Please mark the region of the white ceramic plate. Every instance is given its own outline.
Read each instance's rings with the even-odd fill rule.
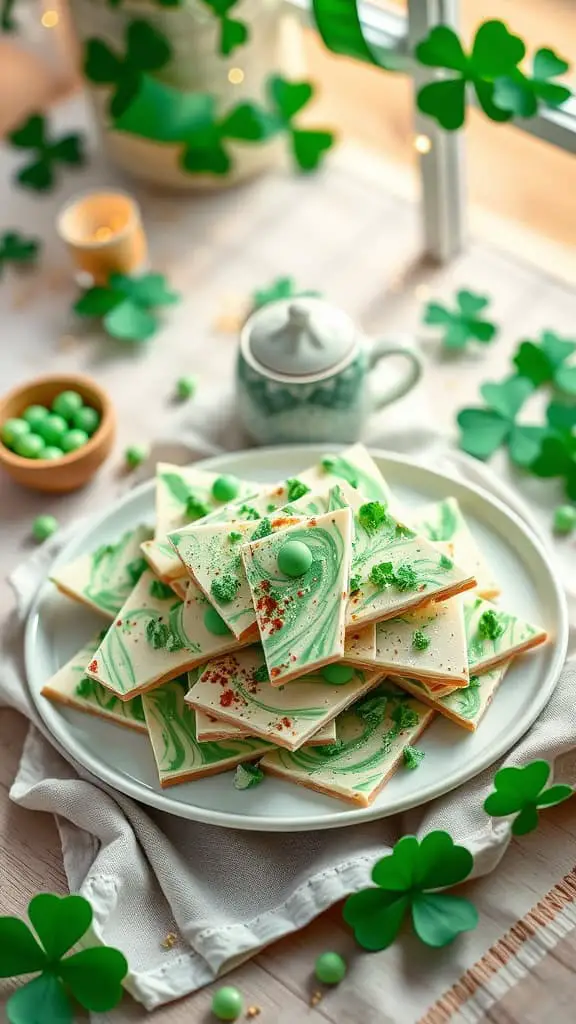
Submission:
[[[60,595],[49,582],[42,587],[29,618],[26,637],[26,662],[29,685],[40,714],[63,750],[102,780],[139,801],[180,816],[217,825],[254,830],[287,831],[333,828],[378,818],[417,806],[458,786],[499,758],[526,732],[552,694],[565,657],[567,642],[567,613],[561,587],[550,571],[545,551],[519,518],[481,489],[458,482],[407,459],[383,452],[372,452],[398,499],[410,507],[454,494],[503,587],[502,604],[548,630],[551,642],[513,663],[478,731],[472,735],[439,716],[417,744],[427,753],[422,768],[415,772],[398,771],[370,808],[353,808],[339,801],[271,777],[255,790],[235,791],[231,772],[161,791],[147,738],[92,716],[51,704],[39,695],[43,684],[101,624],[103,620]],[[289,448],[263,449],[224,455],[198,464],[204,468],[233,473],[248,479],[273,481],[293,475],[320,458],[329,446],[305,446]],[[64,564],[99,545],[111,541],[136,523],[153,520],[154,484],[150,481],[131,492],[67,544],[55,564]]]

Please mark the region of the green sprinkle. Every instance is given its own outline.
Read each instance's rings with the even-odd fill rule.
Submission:
[[[315,976],[322,984],[336,985],[340,983],[345,977],[347,970],[347,965],[345,960],[338,953],[332,952],[325,952],[318,957],[315,962]]]
[[[145,462],[149,455],[149,448],[145,445],[136,445],[127,448],[124,454],[125,464],[131,469],[135,469]]]
[[[268,514],[269,513],[275,512],[277,507],[274,503],[269,503],[266,510]]]
[[[188,497],[186,503],[186,516],[191,520],[195,520],[203,518],[209,514],[210,510],[208,506],[195,495],[192,492]]]
[[[244,1012],[244,1003],[243,998],[239,990],[232,986],[225,986],[218,989],[214,994],[212,998],[211,1009],[215,1017],[223,1021],[234,1021]]]
[[[354,670],[351,666],[340,664],[332,664],[324,667],[321,672],[323,679],[330,684],[335,685],[344,685],[351,681],[354,676]]]
[[[358,520],[365,530],[369,533],[375,533],[388,522],[388,517],[385,505],[378,501],[372,501],[365,504],[360,507],[357,514]]]
[[[254,681],[261,683],[269,682],[269,675],[267,665],[264,663],[254,670],[253,675]]]
[[[257,540],[263,538],[272,534],[272,528],[270,522],[267,518],[263,518],[260,522],[252,534],[250,540]]]
[[[248,763],[249,764],[239,764],[236,768],[233,783],[236,790],[244,790],[258,786],[264,779],[264,773],[259,766]]]
[[[449,557],[442,553],[439,560],[439,565],[442,569],[449,570],[453,568],[453,561]]]
[[[3,443],[9,448],[13,448],[18,438],[30,432],[30,426],[28,422],[21,418],[10,418],[3,423],[0,433],[0,437]]]
[[[69,430],[61,437],[60,445],[66,454],[77,450],[85,445],[89,440],[88,434],[83,430],[74,428],[74,429]]]
[[[567,535],[573,531],[576,525],[576,507],[569,505],[562,505],[555,508],[553,516],[553,529],[555,533]]]
[[[419,717],[416,711],[404,704],[399,704],[393,711],[391,717],[398,727],[400,731],[411,728],[419,723]]]
[[[59,526],[57,519],[51,515],[45,514],[35,518],[32,524],[32,533],[33,537],[37,542],[42,543],[54,534],[58,530]]]
[[[310,492],[310,488],[297,478],[290,478],[286,481],[287,497],[289,502],[295,501],[306,494]]]
[[[52,404],[52,411],[66,420],[71,420],[75,412],[79,410],[84,405],[82,397],[79,393],[72,390],[66,390],[57,395]]]
[[[372,567],[369,574],[370,581],[378,588],[383,589],[395,582],[395,576],[392,562],[389,561],[380,563]]]
[[[167,624],[161,622],[157,619],[150,619],[146,626],[146,636],[147,640],[154,650],[165,649],[170,652],[174,652],[182,649],[185,646],[178,636],[171,630]]]
[[[191,376],[184,376],[177,379],[175,388],[177,397],[181,400],[187,400],[193,397],[196,391],[197,385],[196,377]]]
[[[418,584],[418,579],[417,574],[413,567],[407,563],[402,563],[395,572],[394,581],[395,586],[401,591],[405,591],[415,589]]]
[[[159,599],[163,599],[174,598],[175,594],[171,587],[167,584],[157,579],[155,579],[150,582],[149,592],[152,597]]]
[[[239,517],[246,520],[256,520],[260,519],[260,514],[257,509],[251,506],[244,504],[239,508],[238,513]]]
[[[407,745],[403,750],[403,759],[404,765],[407,769],[412,770],[418,768],[425,756],[425,753],[417,748]]]
[[[44,406],[36,404],[30,406],[25,409],[22,415],[22,419],[28,424],[30,429],[34,431],[37,427],[39,423],[43,422],[45,418],[49,415],[49,410]]]
[[[349,585],[350,593],[353,593],[359,590],[361,585],[362,579],[360,574],[356,574],[351,577]]]
[[[204,617],[204,625],[207,631],[214,635],[223,636],[228,634],[231,632],[225,622],[216,610],[210,606],[205,610]]]
[[[232,475],[223,475],[216,478],[212,486],[212,495],[214,499],[220,502],[228,502],[233,500],[237,497],[240,490],[240,480],[236,477]]]
[[[237,542],[242,540],[242,533],[235,531],[231,531],[228,535],[228,539],[233,543]]]
[[[430,646],[430,638],[421,630],[417,628],[412,635],[412,646],[415,650],[424,651]]]
[[[83,406],[74,412],[71,419],[74,427],[83,431],[90,436],[94,434],[100,424],[100,416],[96,409],[88,406]]]
[[[240,581],[238,577],[230,573],[223,574],[223,576],[213,580],[211,584],[211,592],[215,599],[221,603],[229,603],[233,601],[240,587]]]
[[[38,459],[45,446],[42,438],[39,434],[33,433],[25,433],[15,439],[13,448],[16,454],[22,457],[32,459]]]
[[[478,628],[478,633],[480,637],[494,641],[498,639],[506,630],[499,620],[498,614],[494,610],[490,609],[484,612],[479,619]]]

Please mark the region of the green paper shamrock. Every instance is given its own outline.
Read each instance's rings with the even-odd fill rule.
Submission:
[[[459,290],[456,295],[457,310],[453,311],[446,306],[436,302],[430,302],[426,307],[423,322],[430,325],[440,325],[444,328],[442,341],[445,349],[463,349],[471,338],[484,343],[491,342],[497,332],[497,328],[495,324],[478,316],[489,304],[489,298],[466,290]]]
[[[249,27],[242,21],[230,17],[228,12],[237,6],[239,0],[201,0],[205,5],[209,7],[220,22],[220,36],[219,47],[221,55],[228,56],[238,47],[243,45],[249,40]]]
[[[501,446],[507,443],[512,461],[523,468],[529,466],[538,455],[543,438],[550,432],[547,427],[516,424],[516,418],[525,401],[534,390],[533,384],[527,378],[512,376],[499,383],[487,383],[481,386],[480,391],[486,402],[486,408],[465,408],[458,413],[457,422],[461,429],[460,446],[467,453],[481,460],[487,459]]]
[[[271,284],[264,288],[255,290],[252,295],[252,309],[255,310],[280,299],[286,299],[295,297],[310,296],[316,297],[321,295],[319,291],[298,289],[292,277],[278,277]]]
[[[444,831],[433,831],[420,841],[414,836],[405,836],[397,842],[391,853],[376,863],[372,872],[372,879],[378,888],[367,888],[348,897],[343,908],[343,918],[353,929],[356,940],[365,950],[376,951],[388,948],[396,939],[406,915],[410,911],[415,932],[425,944],[435,947],[442,947],[453,941],[460,933],[475,928],[478,922],[478,912],[468,899],[434,891],[460,883],[470,874],[473,866],[473,855],[465,848],[454,844],[450,835]]]
[[[133,278],[120,274],[112,274],[107,286],[96,286],[86,291],[74,305],[74,312],[81,316],[101,318],[106,331],[111,336],[124,341],[141,342],[153,336],[159,328],[158,318],[150,310],[179,302],[179,295],[168,290],[165,277],[158,273],[149,273],[137,278]]]
[[[100,85],[110,85],[114,87],[109,102],[109,114],[115,118],[120,117],[130,106],[138,94],[143,83],[143,73],[156,71],[164,67],[172,57],[172,49],[167,39],[150,23],[142,19],[135,19],[128,24],[125,35],[125,54],[121,57],[111,49],[106,42],[97,38],[87,39],[85,51],[84,72],[90,81]]]
[[[542,331],[540,343],[529,340],[522,341],[513,359],[519,375],[528,379],[537,387],[543,384],[552,383],[557,388],[571,395],[576,394],[576,366],[565,366],[566,360],[576,352],[576,341],[561,337],[553,331]]]
[[[417,101],[419,109],[436,120],[445,130],[456,130],[464,124],[466,113],[466,90],[468,85],[474,89],[481,108],[491,120],[500,122],[510,120],[513,111],[497,107],[494,96],[496,79],[512,75],[525,54],[525,47],[522,40],[510,32],[504,22],[497,20],[488,20],[480,25],[476,33],[471,52],[466,54],[458,37],[454,30],[444,25],[434,27],[426,38],[417,45],[415,52],[417,60],[422,64],[451,71],[457,74],[425,85],[418,90]]]
[[[13,10],[15,6],[16,0],[2,0],[0,18],[0,27],[3,32],[13,32],[17,30],[17,25],[12,15]]]
[[[122,982],[129,969],[122,952],[107,946],[94,946],[64,957],[83,937],[92,923],[92,908],[87,900],[77,895],[59,897],[53,894],[39,894],[30,901],[27,913],[35,932],[21,919],[8,916],[0,917],[0,977],[12,977],[30,973],[42,972],[9,997],[6,1009],[9,1024],[70,1024],[73,1019],[73,1010],[69,996],[73,996],[84,1008],[94,1012],[105,1012],[118,1004],[122,997]]]
[[[495,84],[494,101],[498,107],[510,111],[513,115],[524,118],[532,117],[538,113],[540,105],[557,108],[567,101],[573,95],[569,87],[551,81],[568,71],[570,64],[549,48],[541,48],[536,51],[533,59],[531,76],[526,75],[517,67],[511,74],[497,79]]]
[[[570,499],[576,501],[576,437],[572,432],[574,425],[574,410],[567,407],[552,405],[547,409],[547,418],[550,425],[554,429],[554,433],[546,435],[542,440],[539,452],[530,465],[530,471],[536,476],[543,478],[563,478],[564,482],[565,492]],[[570,430],[566,425],[571,422]]]
[[[55,183],[55,167],[59,163],[71,166],[81,166],[85,161],[82,138],[76,133],[65,135],[54,141],[48,138],[46,117],[39,114],[33,114],[18,128],[7,136],[10,143],[20,149],[33,150],[33,159],[16,173],[16,180],[21,184],[36,191],[50,190]]]
[[[232,160],[223,143],[228,139],[246,142],[262,142],[278,133],[282,127],[274,116],[253,102],[244,102],[237,105],[219,120],[215,119],[214,108],[212,99],[212,108],[203,121],[199,120],[196,126],[186,134],[185,146],[180,163],[184,169],[192,173],[212,173],[222,175],[228,173],[232,166]]]
[[[291,82],[278,75],[269,77],[267,88],[276,116],[283,130],[288,133],[294,157],[299,168],[304,171],[316,170],[320,163],[324,152],[331,148],[335,141],[334,133],[327,131],[297,129],[293,123],[293,119],[309,102],[313,98],[315,90],[311,82]]]
[[[16,231],[6,231],[0,238],[0,275],[6,264],[11,263],[18,265],[30,265],[36,261],[41,244],[39,240],[34,238],[27,238]]]
[[[376,46],[365,39],[358,7],[358,0],[312,0],[312,13],[316,27],[326,47],[335,53],[368,63],[389,71],[407,70],[408,61],[406,55],[381,46]]]
[[[538,809],[556,805],[564,801],[573,795],[573,788],[567,785],[557,784],[545,789],[550,773],[550,765],[545,760],[536,760],[522,767],[504,767],[497,772],[494,778],[495,790],[485,799],[484,808],[486,813],[493,817],[502,817],[511,814],[516,814],[511,826],[512,833],[517,836],[524,835],[538,827]]]

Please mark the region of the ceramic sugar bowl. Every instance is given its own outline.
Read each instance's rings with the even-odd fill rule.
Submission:
[[[300,297],[271,303],[254,312],[247,320],[241,332],[237,369],[238,408],[243,425],[253,439],[262,444],[316,441],[353,442],[359,438],[369,415],[405,395],[419,380],[422,370],[421,357],[408,345],[367,339],[344,312],[319,298]],[[371,390],[371,370],[386,357],[403,356],[407,363],[405,375],[381,393]]]

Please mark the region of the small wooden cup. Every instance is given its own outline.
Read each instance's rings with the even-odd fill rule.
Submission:
[[[0,440],[0,464],[15,481],[24,486],[44,492],[61,493],[72,491],[86,485],[110,453],[116,435],[116,416],[114,408],[107,394],[93,379],[80,375],[46,375],[13,389],[0,399],[0,426],[11,417],[20,417],[28,405],[39,404],[49,407],[60,392],[67,390],[78,391],[85,403],[96,409],[101,418],[99,427],[85,445],[59,459],[52,460],[24,458],[11,451]]]
[[[76,268],[78,281],[105,285],[111,273],[117,272],[129,275],[142,271],[147,261],[147,246],[138,205],[134,199],[126,193],[106,190],[80,196],[68,202],[61,211],[57,220],[58,232],[66,244]]]

